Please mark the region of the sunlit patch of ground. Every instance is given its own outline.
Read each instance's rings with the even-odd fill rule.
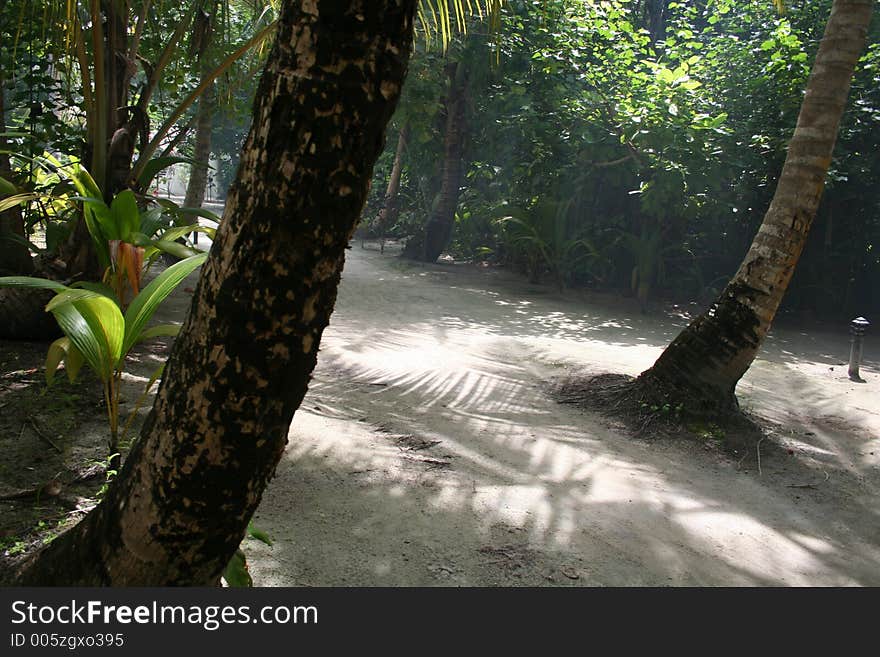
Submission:
[[[876,503],[879,412],[875,399],[880,376],[873,360],[863,367],[864,384],[850,383],[839,364],[848,352],[848,337],[777,332],[740,387],[741,404],[768,423],[769,432],[755,454],[725,454],[708,434],[702,442],[633,440],[625,429],[604,418],[551,401],[548,382],[562,373],[614,371],[634,375],[647,368],[686,321],[685,317],[643,316],[621,304],[608,307],[530,285],[504,273],[459,267],[410,265],[357,247],[350,252],[337,309],[325,336],[312,390],[292,423],[290,446],[255,520],[277,541],[273,547],[249,544],[255,580],[266,585],[872,585],[880,583],[880,519]]]

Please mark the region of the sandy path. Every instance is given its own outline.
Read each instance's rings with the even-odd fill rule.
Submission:
[[[693,443],[634,440],[607,420],[548,400],[545,380],[570,369],[637,373],[649,365],[685,321],[667,317],[642,317],[623,307],[603,307],[521,282],[508,274],[455,267],[418,267],[354,246],[347,263],[336,312],[324,337],[312,387],[291,428],[290,443],[254,521],[276,540],[272,548],[251,540],[247,546],[256,583],[269,585],[880,585],[880,439],[877,362],[862,367],[867,384],[850,383],[839,364],[848,354],[847,336],[806,335],[778,330],[740,388],[743,404],[780,423],[776,441],[787,449],[765,454],[761,473]]]

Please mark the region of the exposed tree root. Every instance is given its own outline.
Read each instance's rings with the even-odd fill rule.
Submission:
[[[713,400],[702,395],[680,389],[661,388],[644,376],[636,378],[626,375],[609,373],[585,377],[571,376],[559,379],[552,385],[552,395],[558,403],[570,404],[608,416],[622,422],[636,438],[659,439],[675,436],[694,439],[708,445],[714,444],[738,460],[741,467],[758,462],[758,445],[768,437],[760,419],[743,413],[734,402]],[[774,449],[766,441],[761,449],[765,455]]]

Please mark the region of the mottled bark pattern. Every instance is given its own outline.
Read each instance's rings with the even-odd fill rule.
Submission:
[[[795,131],[774,197],[751,247],[737,273],[710,309],[691,323],[664,352],[652,368],[642,374],[640,380],[652,386],[671,390],[679,396],[699,400],[706,405],[735,406],[735,386],[753,361],[775,315],[802,251],[819,204],[855,66],[864,48],[873,0],[835,0],[808,84]]]
[[[292,416],[305,394],[322,333],[332,312],[346,247],[364,203],[374,163],[383,145],[385,126],[397,102],[412,41],[413,0],[289,0],[283,3],[279,31],[256,96],[253,126],[243,151],[239,172],[228,199],[224,218],[196,291],[191,312],[175,344],[152,411],[120,475],[104,502],[75,529],[54,541],[19,579],[21,584],[201,585],[214,583],[237,546],[284,449]]]

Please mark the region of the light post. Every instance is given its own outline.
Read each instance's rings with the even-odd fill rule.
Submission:
[[[850,322],[851,349],[848,373],[851,380],[860,382],[864,380],[859,375],[859,369],[862,356],[863,346],[863,337],[867,329],[871,323],[863,317],[858,317]]]

